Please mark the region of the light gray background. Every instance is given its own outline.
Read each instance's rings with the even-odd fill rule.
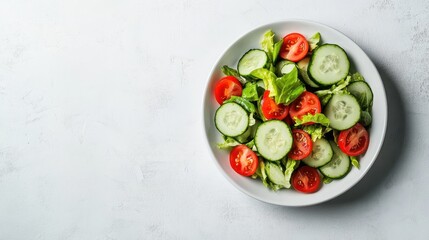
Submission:
[[[41,1],[3,0],[0,4],[0,239],[278,239],[422,239],[429,234],[428,204],[429,132],[428,124],[429,112],[429,2],[425,0],[405,1],[380,0],[374,1],[259,1],[169,0],[163,1],[115,0]],[[349,36],[369,55],[381,73],[386,88],[389,106],[388,132],[381,154],[366,177],[351,190],[336,199],[317,206],[302,208],[279,207],[263,203],[244,195],[227,182],[215,166],[205,145],[201,117],[203,91],[210,70],[225,49],[241,35],[260,25],[288,18],[299,18],[317,21],[333,27]]]

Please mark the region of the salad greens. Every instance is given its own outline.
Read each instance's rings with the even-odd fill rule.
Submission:
[[[240,96],[233,95],[223,102],[222,106],[226,103],[234,103],[246,111],[248,115],[241,115],[232,110],[224,115],[215,115],[216,123],[232,126],[248,116],[248,125],[239,132],[240,136],[233,136],[219,130],[224,136],[224,141],[217,144],[217,148],[230,150],[244,144],[256,154],[258,162],[253,174],[249,175],[254,179],[260,179],[265,187],[275,191],[293,186],[292,181],[294,174],[302,165],[307,166],[307,162],[291,158],[291,150],[279,160],[275,158],[270,158],[264,155],[264,151],[276,151],[284,145],[282,141],[293,141],[295,145],[297,140],[291,136],[285,138],[275,129],[267,132],[259,131],[263,125],[267,126],[272,120],[266,116],[267,106],[262,107],[262,102],[266,95],[274,101],[269,107],[281,113],[280,106],[287,107],[289,112],[287,129],[297,132],[301,131],[308,135],[311,142],[325,142],[325,145],[319,145],[311,150],[308,156],[317,161],[318,157],[324,157],[328,163],[322,162],[318,165],[314,165],[321,176],[321,182],[327,184],[346,175],[349,170],[341,167],[352,165],[356,168],[360,169],[359,154],[349,154],[342,144],[341,133],[360,123],[365,127],[371,126],[372,92],[364,77],[358,72],[352,73],[342,76],[340,80],[328,85],[319,85],[322,81],[330,82],[322,77],[317,81],[313,81],[320,76],[309,75],[307,68],[310,64],[317,64],[318,60],[313,58],[329,59],[329,54],[323,52],[315,54],[322,46],[335,52],[342,50],[338,45],[321,44],[321,35],[319,31],[307,39],[309,53],[304,60],[290,61],[279,58],[283,45],[284,39],[277,40],[273,30],[267,30],[260,41],[261,49],[250,50],[245,54],[247,62],[241,58],[237,67],[240,71],[225,65],[220,68],[226,76],[233,76],[242,83],[242,92]],[[321,110],[308,112],[292,117],[292,107],[298,108],[295,103],[305,92],[309,92],[315,96]],[[269,146],[260,146],[259,134],[265,136],[265,142],[271,142]],[[319,67],[328,69],[337,67],[338,64],[329,66],[329,62]],[[333,146],[329,151],[320,148]],[[343,122],[338,123],[337,118],[343,118]],[[265,63],[257,60],[266,59]],[[239,73],[247,72],[245,76]],[[354,119],[347,119],[352,115]],[[332,155],[325,155],[328,151]],[[335,100],[340,103],[331,103]],[[307,81],[301,81],[304,77]]]

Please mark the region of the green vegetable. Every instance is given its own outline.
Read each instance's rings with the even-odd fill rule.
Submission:
[[[268,55],[271,61],[273,61],[274,42],[274,33],[271,31],[273,30],[268,30],[263,36],[261,43],[262,48]]]
[[[323,179],[323,183],[326,184],[328,184],[332,182],[334,180],[328,177],[324,177]]]
[[[340,81],[336,84],[333,85],[330,89],[320,90],[314,92],[319,98],[321,100],[321,104],[324,106],[328,103],[333,94],[342,93],[349,93],[346,88],[349,84],[351,80],[351,77],[347,75],[346,79]]]
[[[294,118],[295,124],[295,126],[299,126],[311,122],[320,124],[326,127],[329,127],[330,121],[323,113],[319,113],[313,114],[309,113],[303,116],[302,115],[302,119],[300,119],[296,117]]]
[[[274,43],[274,38],[275,34],[271,31],[273,30],[268,30],[263,36],[262,40],[261,41],[261,45],[262,49],[266,52],[270,60],[270,65],[268,69],[273,72],[275,72],[274,62],[275,63],[277,59],[277,58],[282,46],[283,42],[283,40],[277,41],[279,42]]]
[[[225,65],[221,67],[222,72],[227,76],[233,76],[240,80],[241,79],[239,74],[237,70],[234,69],[229,67],[226,65]]]
[[[259,98],[257,89],[258,85],[255,83],[249,82],[247,83],[246,83],[244,88],[242,92],[242,97],[250,101],[257,101]]]
[[[291,187],[290,179],[291,181],[292,174],[295,169],[298,168],[300,161],[296,161],[292,159],[287,159],[285,164],[286,168],[285,172],[284,172],[286,184],[284,185],[286,189]]]
[[[234,138],[228,137],[227,137],[223,143],[218,143],[217,146],[219,149],[228,149],[236,146],[242,144],[240,143],[236,140]]]
[[[235,96],[231,96],[231,98],[223,102],[225,103],[234,102],[238,104],[244,108],[247,112],[252,113],[256,111],[256,109],[254,105],[249,101],[246,99],[242,97]]]
[[[283,44],[283,39],[279,41],[274,44],[273,55],[273,63],[275,63],[278,57],[278,55],[280,51]]]
[[[265,89],[270,91],[270,97],[274,97],[276,103],[279,104],[281,103],[287,105],[289,104],[302,94],[305,90],[305,86],[298,78],[298,71],[295,67],[290,73],[286,74],[279,78],[272,72],[266,69],[260,68],[252,71],[251,75],[255,77],[263,80],[265,87]]]
[[[357,158],[358,157],[352,156],[350,156],[351,161],[352,165],[358,169],[360,169],[360,164]]]
[[[270,97],[274,97],[277,95],[278,89],[276,84],[276,80],[277,76],[271,71],[263,68],[259,68],[251,72],[251,76],[255,77],[256,78],[262,79],[265,87],[265,90],[269,90],[270,92]]]
[[[370,125],[371,125],[372,121],[372,117],[370,113],[367,111],[362,111],[361,113],[361,117],[359,122],[365,126],[366,127]]]
[[[314,142],[318,139],[322,138],[325,134],[331,131],[332,129],[328,127],[325,127],[319,124],[314,124],[310,125],[306,125],[301,128],[310,135],[313,142]]]
[[[320,43],[321,36],[319,32],[318,32],[313,35],[313,36],[308,39],[308,42],[310,46],[310,50],[312,51],[313,50],[317,47],[318,47],[319,41]]]
[[[269,180],[277,185],[284,186],[286,185],[286,180],[281,167],[279,164],[272,162],[267,162],[265,168],[266,171],[269,179],[271,179]]]
[[[252,149],[254,146],[254,140],[252,139],[251,141],[245,144],[248,148]]]
[[[292,71],[287,74],[286,74],[281,77],[276,79],[276,82],[278,90],[278,94],[275,98],[275,102],[278,104],[282,103],[283,104],[288,105],[301,95],[305,90],[305,86],[304,85],[298,78],[298,71],[296,67],[292,69]]]
[[[352,74],[351,78],[351,82],[361,81],[365,81],[364,77],[359,73],[357,72],[353,74]]]

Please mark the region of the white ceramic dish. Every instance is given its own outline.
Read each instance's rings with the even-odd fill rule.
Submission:
[[[216,63],[209,77],[203,102],[203,122],[208,144],[216,164],[227,179],[237,188],[248,195],[265,202],[285,206],[305,206],[317,204],[331,199],[343,193],[352,187],[364,177],[376,159],[382,146],[387,126],[387,104],[385,90],[379,74],[376,68],[369,58],[359,46],[343,34],[325,25],[315,22],[300,20],[286,20],[265,25],[257,28],[244,35],[229,47]],[[227,65],[235,68],[240,57],[248,50],[252,48],[260,48],[260,41],[263,35],[268,29],[272,29],[278,38],[292,32],[298,32],[308,37],[317,32],[321,33],[323,43],[335,43],[342,47],[347,53],[352,65],[352,71],[356,70],[363,75],[371,87],[374,93],[373,106],[373,120],[370,132],[370,143],[367,151],[360,161],[361,168],[359,170],[354,168],[346,177],[328,184],[324,184],[318,192],[311,194],[305,194],[289,189],[283,189],[275,192],[264,187],[261,181],[241,176],[234,172],[229,164],[228,151],[218,149],[216,144],[222,141],[221,135],[216,129],[213,122],[215,111],[219,106],[213,95],[213,89],[216,82],[222,77],[221,66]]]

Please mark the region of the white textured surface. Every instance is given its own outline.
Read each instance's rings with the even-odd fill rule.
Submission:
[[[142,1],[120,0],[39,1],[5,0],[0,2],[0,239],[222,239],[285,239],[340,239],[421,239],[429,234],[428,201],[429,131],[427,127],[429,96],[428,58],[429,46],[429,2],[424,0],[408,1],[379,0],[375,1],[225,1],[188,0]],[[261,203],[239,192],[226,181],[215,166],[204,143],[201,124],[201,102],[207,76],[220,54],[239,36],[257,26],[286,18],[302,18],[321,22],[342,31],[357,43],[372,58],[383,78],[390,107],[387,137],[380,156],[367,176],[351,190],[333,201],[307,208],[286,208]]]

